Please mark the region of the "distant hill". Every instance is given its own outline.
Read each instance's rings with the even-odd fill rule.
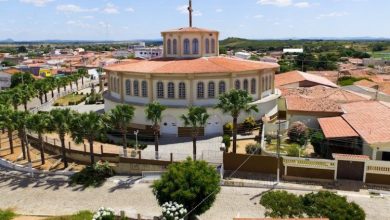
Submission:
[[[0,43],[13,43],[14,41],[15,40],[8,38],[10,39],[0,40]]]

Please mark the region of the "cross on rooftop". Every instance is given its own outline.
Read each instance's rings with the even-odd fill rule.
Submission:
[[[193,10],[192,7],[192,0],[189,0],[189,5],[188,9],[189,13],[189,27],[192,27],[192,14]]]

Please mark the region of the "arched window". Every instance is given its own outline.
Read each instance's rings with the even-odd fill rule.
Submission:
[[[215,53],[216,46],[215,43],[215,39],[211,39],[211,52],[214,53]]]
[[[243,83],[243,90],[247,92],[249,91],[249,84],[247,79],[245,79]]]
[[[168,98],[170,99],[174,99],[175,97],[175,86],[173,82],[169,82],[168,85]]]
[[[226,92],[226,85],[224,81],[220,81],[219,84],[219,93],[220,95]]]
[[[186,99],[186,87],[184,82],[180,82],[179,85],[179,99]]]
[[[147,82],[146,81],[142,81],[142,96],[144,97],[148,97],[148,93]]]
[[[210,53],[210,40],[207,38],[205,41],[205,46],[206,54]]]
[[[241,88],[241,82],[238,80],[236,80],[235,83],[235,88],[236,90],[240,90]]]
[[[177,55],[177,41],[175,38],[173,41],[173,54],[176,55]]]
[[[209,82],[208,87],[208,98],[215,98],[215,83],[213,82]]]
[[[204,97],[204,84],[203,82],[199,82],[197,85],[197,98],[199,99],[203,99]]]
[[[184,49],[183,53],[186,55],[189,55],[190,53],[190,41],[189,39],[185,39],[183,43],[183,51]]]
[[[133,91],[134,89],[133,94],[135,96],[139,96],[139,84],[138,80],[134,80],[133,83]]]
[[[193,39],[192,44],[192,53],[195,54],[199,54],[199,40],[197,39]]]
[[[171,54],[172,50],[171,39],[168,39],[167,42],[167,54]]]
[[[157,98],[164,98],[164,86],[163,82],[158,82],[157,85]]]
[[[126,85],[126,95],[129,96],[131,95],[131,81],[130,80],[126,80],[125,87]]]
[[[254,79],[251,79],[251,94],[256,94],[256,79],[252,78]]]

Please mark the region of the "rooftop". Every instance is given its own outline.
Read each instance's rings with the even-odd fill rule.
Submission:
[[[290,71],[292,72],[288,72],[280,74],[275,75],[275,87],[279,87],[290,84],[305,81],[309,81],[317,84],[336,88],[338,86],[329,80],[323,77],[312,74],[299,71]]]
[[[327,139],[334,138],[355,137],[359,137],[358,133],[341,117],[332,117],[328,118],[322,118],[318,119],[321,128],[324,134],[324,135]]]
[[[363,139],[369,144],[373,144],[390,143],[390,108],[380,102],[374,101],[364,101],[362,102],[357,102],[353,103],[343,104],[342,107],[345,113],[342,117],[360,136]]]
[[[340,106],[335,102],[334,101],[321,98],[307,98],[296,96],[288,96],[290,97],[286,97],[286,106],[288,111],[310,112],[325,113],[337,113],[342,114],[343,112]]]
[[[159,59],[147,61],[148,60],[127,60],[118,64],[114,64],[104,68],[109,71],[144,73],[170,74],[191,73],[189,74],[202,73],[226,73],[250,71],[254,71],[266,69],[278,69],[280,65],[276,64],[263,62],[252,61],[223,57],[202,57],[204,58],[188,59]]]
[[[184,28],[173,29],[161,32],[164,33],[170,33],[174,32],[181,33],[185,32],[189,33],[206,32],[211,32],[218,33],[218,31],[201,28],[193,27],[182,27]]]

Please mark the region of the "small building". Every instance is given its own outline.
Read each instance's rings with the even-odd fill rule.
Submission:
[[[134,49],[134,52],[135,58],[149,59],[153,59],[162,57],[163,55],[163,48],[159,47],[155,47],[153,48],[138,48]]]
[[[241,52],[236,52],[235,55],[235,57],[242,59],[248,60],[251,56],[251,53],[243,51],[239,51]]]
[[[390,60],[386,60],[381,58],[364,58],[363,61],[363,65],[366,66],[386,66],[390,65]]]
[[[304,49],[302,48],[287,48],[283,49],[283,54],[290,53],[303,53],[304,51]]]
[[[0,91],[2,91],[11,87],[11,80],[12,74],[7,73],[2,70],[4,69],[0,69]]]
[[[311,87],[319,85],[327,86],[330,87],[335,88],[339,87],[337,85],[326,78],[312,74],[299,71],[290,71],[292,72],[288,72],[275,75],[275,87],[280,88],[290,88],[307,87]]]
[[[131,53],[127,50],[117,50],[112,52],[112,56],[115,58],[128,58],[128,57],[130,54]]]

